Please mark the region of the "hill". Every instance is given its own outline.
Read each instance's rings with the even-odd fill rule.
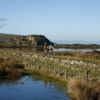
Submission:
[[[52,44],[54,43],[49,40],[49,39],[42,35],[30,35],[24,36],[26,35],[20,35],[6,34],[0,34],[0,46],[3,47],[28,47],[39,46],[43,46],[45,43],[49,45]]]
[[[0,42],[8,40],[17,36],[19,35],[9,34],[0,33]]]

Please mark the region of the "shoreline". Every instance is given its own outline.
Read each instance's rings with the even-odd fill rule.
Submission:
[[[23,66],[24,64],[24,68],[23,72],[25,71],[29,73],[30,71],[31,73],[35,72],[41,75],[47,76],[57,80],[59,80],[65,83],[67,88],[68,88],[68,92],[71,96],[69,97],[75,98],[77,99],[77,100],[89,100],[87,99],[78,99],[77,98],[81,98],[79,97],[78,97],[72,92],[74,92],[78,91],[77,95],[81,93],[81,95],[85,94],[84,97],[85,98],[89,97],[90,98],[96,97],[94,96],[99,93],[100,93],[100,89],[99,85],[100,83],[100,79],[99,74],[100,76],[100,70],[98,64],[95,64],[91,62],[87,62],[83,61],[73,60],[68,58],[64,59],[65,58],[56,57],[52,55],[44,55],[40,53],[25,52],[21,51],[13,51],[8,50],[10,51],[2,51],[1,53],[1,57],[11,57],[12,59],[14,58],[20,61]],[[90,99],[91,100],[96,100],[94,99]],[[74,90],[72,89],[77,88]],[[81,90],[82,87],[82,92]],[[98,97],[99,99],[99,94]],[[99,100],[98,98],[97,100]],[[90,94],[87,94],[88,93]]]

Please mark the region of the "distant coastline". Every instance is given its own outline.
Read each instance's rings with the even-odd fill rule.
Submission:
[[[55,43],[60,44],[95,44],[100,45],[100,41],[83,41],[71,40],[54,40],[50,39]]]

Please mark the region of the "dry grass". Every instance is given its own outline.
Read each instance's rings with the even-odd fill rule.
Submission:
[[[64,58],[64,59],[68,58],[72,60],[80,60],[90,62],[96,63],[100,63],[100,53],[90,52],[77,52],[65,51],[62,51],[58,52],[54,52],[54,56],[57,57]]]
[[[3,76],[7,75],[16,76],[20,76],[20,70],[19,72],[18,68],[22,68],[24,66],[20,64],[20,62],[13,58],[9,58],[3,57],[1,58],[0,59],[0,75],[5,75]]]
[[[100,100],[100,82],[89,82],[79,79],[70,79],[68,85],[69,91],[72,95],[72,98],[75,100]]]

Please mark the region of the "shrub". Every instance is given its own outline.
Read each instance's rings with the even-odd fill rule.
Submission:
[[[16,76],[20,76],[21,74],[19,68],[23,68],[24,67],[21,63],[20,65],[20,62],[13,58],[0,58],[0,75],[7,75]]]
[[[70,79],[68,85],[69,91],[72,95],[72,99],[73,98],[76,100],[100,100],[100,82],[93,82],[95,83],[91,82],[88,82],[81,79]]]

